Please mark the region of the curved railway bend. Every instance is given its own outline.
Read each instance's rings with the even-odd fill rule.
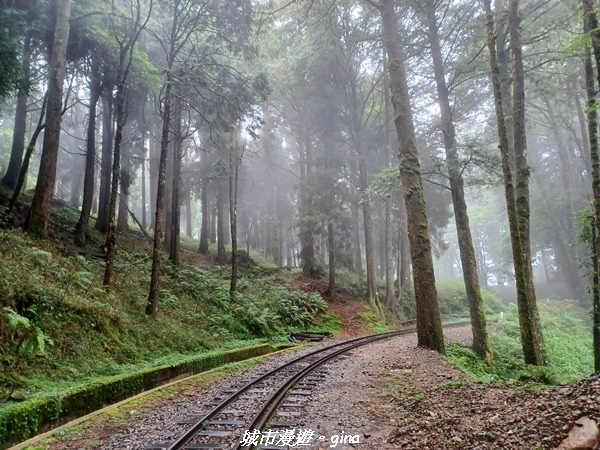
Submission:
[[[416,335],[408,334],[383,340],[356,348],[327,362],[289,391],[279,412],[269,421],[260,436],[268,438],[269,428],[284,435],[295,434],[289,446],[278,440],[262,448],[324,450],[329,448],[375,450],[454,448],[511,450],[554,449],[564,439],[576,420],[585,416],[600,417],[600,377],[593,378],[543,391],[529,392],[521,388],[480,385],[449,365],[444,357],[434,352],[416,348]],[[291,360],[332,343],[330,339],[299,351],[267,358],[259,364],[229,374],[214,376],[207,382],[200,377],[137,403],[129,404],[95,418],[36,448],[48,450],[79,449],[130,450],[173,448],[178,440],[186,449],[222,448],[226,449],[245,448],[239,443],[246,431],[254,431],[249,421],[258,415],[248,399],[223,408],[224,415],[206,419],[207,412],[217,407],[239,387]],[[469,326],[445,330],[446,340],[468,343],[471,339]],[[267,390],[272,395],[276,390],[263,385],[249,387],[246,394],[264,399]],[[180,437],[200,420],[204,426],[187,444]]]
[[[351,358],[353,350],[383,340],[414,334],[414,330],[403,330],[375,335],[360,337],[328,345],[305,354],[270,370],[258,373],[223,390],[216,396],[204,402],[199,411],[190,412],[187,417],[179,421],[179,425],[190,425],[186,431],[177,430],[166,436],[173,439],[146,445],[144,450],[202,450],[217,449],[250,450],[254,448],[276,449],[287,449],[291,447],[308,447],[315,441],[331,441],[331,437],[317,435],[314,430],[301,427],[300,422],[305,405],[309,402],[314,388],[324,381],[330,372],[329,363],[341,358]],[[341,433],[333,439],[345,444],[360,442],[360,436]]]
[[[361,443],[366,439],[372,439],[377,427],[367,420],[364,430],[357,427],[340,428],[342,416],[337,412],[350,405],[349,400],[365,402],[371,394],[364,387],[356,385],[332,389],[328,385],[341,382],[353,372],[352,364],[365,355],[376,358],[388,347],[394,355],[395,348],[414,349],[416,345],[416,335],[412,330],[377,337],[381,340],[348,351],[346,342],[365,343],[367,338],[338,341],[331,339],[311,344],[309,348],[268,358],[255,366],[226,375],[208,385],[184,388],[156,400],[157,404],[150,406],[124,407],[126,414],[115,413],[111,420],[96,419],[63,436],[58,443],[50,444],[45,447],[54,450],[66,448],[93,448],[109,450],[208,449],[246,449],[252,447],[240,445],[246,431],[258,429],[265,432],[271,429],[282,434],[295,430],[295,437],[290,446],[282,445],[285,439],[263,447],[276,449],[295,448],[329,448],[335,435],[340,435],[338,448],[356,448],[348,441],[358,435]],[[316,352],[325,347],[332,347],[325,354],[331,356],[334,351],[342,351],[339,356],[326,361],[315,371],[299,378],[294,388],[284,387],[280,393],[285,399],[265,428],[250,421],[260,419],[257,407],[264,405],[266,397],[272,396],[283,382],[319,358]],[[466,341],[470,339],[469,326],[446,330],[449,338],[458,337]],[[281,374],[256,382],[261,377],[279,367],[299,358],[305,357],[298,363],[292,364]],[[299,445],[299,429],[314,431],[312,439],[305,439],[310,445]],[[357,419],[376,419],[373,413],[351,411],[343,413]],[[331,423],[311,419],[315,409],[319,415],[334,411]],[[321,392],[334,394],[335,400],[325,400],[320,404],[312,399]],[[245,387],[245,393],[233,403],[226,402],[241,387]],[[193,427],[197,433],[190,439],[185,435]],[[273,442],[266,433],[262,433],[263,441]],[[360,389],[360,396],[346,388]]]

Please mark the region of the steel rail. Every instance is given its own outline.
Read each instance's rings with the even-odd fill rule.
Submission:
[[[346,352],[361,346],[381,340],[401,335],[414,333],[414,330],[403,330],[397,332],[392,335],[381,336],[377,335],[373,336],[369,339],[362,342],[357,342],[338,350],[333,353],[326,355],[300,371],[279,387],[279,388],[269,399],[263,408],[257,413],[248,429],[263,431],[268,422],[276,412],[280,405],[286,397],[289,390],[291,389],[309,374],[324,364]],[[233,450],[248,450],[254,448],[254,446],[242,446],[239,440]]]
[[[308,358],[338,347],[346,346],[310,364],[288,379],[271,397],[254,418],[249,428],[262,430],[274,413],[281,402],[285,397],[285,393],[307,375],[328,361],[352,349],[380,340],[416,332],[416,328],[411,328],[355,338],[327,346],[308,353],[283,364],[247,383],[229,396],[207,413],[167,448],[167,450],[181,450],[204,428],[209,425],[211,420],[235,400],[251,388],[290,366]],[[467,325],[467,323],[455,323],[444,327],[449,328]],[[245,450],[251,447],[240,447],[240,441],[234,449]]]

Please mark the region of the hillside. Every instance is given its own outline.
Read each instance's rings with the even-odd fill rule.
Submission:
[[[56,203],[49,240],[40,240],[14,229],[0,229],[0,327],[2,359],[0,378],[0,398],[5,398],[14,391],[27,398],[38,392],[59,389],[88,382],[97,377],[120,374],[136,369],[168,363],[189,354],[268,341],[284,340],[287,332],[319,325],[334,330],[340,327],[340,322],[327,312],[327,304],[315,290],[304,282],[297,269],[251,264],[242,267],[237,295],[229,297],[228,268],[215,265],[211,257],[201,257],[190,244],[182,250],[183,264],[176,268],[164,260],[159,314],[154,319],[144,314],[151,262],[150,244],[140,232],[133,231],[117,236],[117,244],[114,282],[109,292],[102,288],[103,259],[98,257],[102,236],[92,233],[92,242],[86,250],[76,248],[70,243],[78,212],[66,205]]]

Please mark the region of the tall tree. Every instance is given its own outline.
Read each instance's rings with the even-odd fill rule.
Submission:
[[[15,188],[21,167],[25,145],[25,140],[27,121],[27,105],[29,96],[27,87],[24,82],[18,91],[16,110],[15,109],[13,136],[10,158],[8,168],[2,180],[2,184],[11,189]],[[23,43],[22,70],[25,77],[29,78],[30,72],[32,37],[30,32],[28,32]]]
[[[499,144],[504,182],[505,194],[510,231],[511,243],[516,283],[522,346],[526,363],[531,364],[543,364],[543,358],[540,343],[537,338],[536,330],[533,323],[534,319],[528,299],[528,292],[521,239],[519,229],[519,223],[515,195],[515,190],[511,168],[509,143],[503,104],[501,76],[496,50],[494,17],[491,5],[491,0],[483,0],[486,20],[487,44],[490,56],[491,75],[492,79]]]
[[[425,5],[431,56],[433,61],[434,72],[441,117],[441,125],[446,156],[446,162],[454,211],[463,276],[465,284],[473,335],[473,349],[481,357],[487,359],[491,358],[491,351],[488,336],[482,298],[480,290],[476,260],[464,191],[464,182],[459,160],[456,137],[448,86],[446,80],[443,58],[440,43],[436,11],[436,2],[432,0],[426,0]]]
[[[115,115],[116,121],[110,198],[108,212],[108,226],[105,243],[106,253],[106,262],[103,283],[105,287],[110,286],[113,272],[116,219],[116,210],[121,171],[121,150],[123,138],[123,131],[127,122],[128,107],[127,102],[130,86],[130,74],[137,41],[141,33],[150,19],[153,5],[152,0],[147,3],[147,14],[144,18],[142,0],[129,0],[131,17],[122,19],[124,23],[120,30],[113,26],[113,33],[119,49],[116,89],[116,96]]]
[[[97,104],[102,92],[102,85],[99,65],[96,61],[92,60],[91,65],[89,86],[90,90],[89,109],[87,133],[86,145],[85,172],[82,205],[80,216],[75,229],[75,243],[80,246],[84,246],[91,212],[96,174],[95,175],[96,153],[96,110]]]
[[[593,331],[594,365],[595,373],[600,373],[600,299],[598,282],[600,271],[598,263],[600,252],[600,147],[598,133],[598,127],[596,89],[594,78],[594,70],[592,62],[592,49],[596,65],[596,72],[598,84],[600,87],[600,36],[599,25],[592,0],[582,0],[582,6],[584,17],[584,32],[591,37],[591,50],[589,45],[585,45],[584,56],[585,80],[588,106],[587,115],[589,144],[592,170],[591,174],[593,195],[594,237],[594,253],[596,257],[596,265],[593,269],[595,282],[593,304]]]
[[[49,65],[45,132],[40,165],[37,182],[28,218],[25,224],[25,229],[40,235],[47,235],[50,216],[50,205],[54,190],[61,128],[63,86],[66,69],[66,55],[70,25],[69,20],[71,12],[71,0],[56,0],[56,18],[52,48]]]
[[[400,168],[408,221],[408,229],[413,270],[413,279],[417,313],[417,333],[419,346],[430,348],[444,354],[445,348],[434,273],[428,222],[423,191],[419,158],[415,134],[400,32],[393,0],[380,0],[378,6],[381,16],[384,47],[388,55],[388,66],[394,118],[400,148],[399,152]]]
[[[535,336],[534,346],[536,353],[535,364],[540,365],[544,364],[543,336],[536,299],[531,258],[530,222],[529,183],[530,168],[527,161],[527,146],[525,116],[525,82],[521,38],[519,0],[509,0],[509,29],[513,63],[513,109],[514,139],[516,196],[515,201],[517,210],[524,274],[527,287],[527,293],[528,313],[531,317],[531,322]]]

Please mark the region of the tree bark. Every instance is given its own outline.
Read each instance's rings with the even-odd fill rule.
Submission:
[[[150,288],[145,312],[149,315],[155,316],[158,310],[160,274],[160,255],[162,243],[163,208],[164,204],[166,177],[166,167],[169,144],[169,130],[170,126],[172,86],[170,80],[167,78],[163,108],[163,120],[160,150],[160,156],[158,168],[157,189],[155,213],[155,219],[153,246],[153,260],[151,272],[151,277]]]
[[[535,331],[528,298],[528,294],[524,264],[515,199],[515,191],[511,169],[509,144],[505,121],[500,73],[496,52],[495,41],[494,18],[491,8],[491,0],[484,0],[484,9],[486,17],[487,44],[490,55],[490,60],[499,142],[507,208],[517,289],[517,296],[522,346],[526,364],[541,364],[543,360],[539,343]]]
[[[113,119],[112,115],[113,103],[113,86],[109,84],[104,86],[102,94],[102,148],[101,165],[100,184],[98,202],[98,217],[94,228],[102,233],[106,233],[108,226],[108,212],[110,195],[112,156],[112,140],[113,142],[112,123]]]
[[[279,240],[277,222],[277,204],[274,159],[275,144],[273,134],[273,121],[269,109],[268,104],[263,104],[262,108],[264,124],[263,130],[264,136],[264,148],[267,170],[266,178],[267,186],[267,203],[266,208],[267,220],[267,224],[265,244],[265,258],[269,261],[275,264],[279,264]]]
[[[446,82],[444,66],[438,31],[434,0],[427,0],[427,18],[429,39],[441,117],[441,124],[454,212],[463,277],[465,285],[473,337],[473,350],[483,359],[491,359],[491,349],[488,336],[483,302],[480,290],[477,266],[464,193],[464,184],[458,156],[456,137],[449,96],[449,91]]]
[[[169,260],[175,265],[179,265],[179,256],[181,221],[181,203],[180,199],[181,193],[181,169],[182,147],[183,140],[182,135],[182,127],[181,123],[182,117],[182,100],[177,96],[174,102],[175,115],[174,119],[173,128],[174,139],[173,144],[173,169],[171,211],[171,218],[170,223],[171,227],[169,253]]]
[[[206,173],[202,175],[201,192],[201,229],[200,234],[199,253],[204,255],[208,254],[209,248],[209,216],[208,193],[208,176]]]
[[[525,120],[525,94],[523,60],[520,30],[519,0],[509,0],[509,21],[510,41],[513,58],[513,112],[514,134],[515,170],[516,192],[516,204],[524,272],[527,290],[528,313],[531,317],[531,321],[535,337],[534,347],[536,351],[536,360],[534,364],[541,365],[545,363],[544,357],[543,336],[536,299],[531,258],[529,187],[530,168],[527,161],[527,146]]]
[[[191,192],[185,192],[185,199],[186,221],[186,236],[189,238],[193,238],[192,217],[192,209]]]
[[[2,184],[10,189],[14,189],[18,179],[22,163],[23,155],[25,148],[25,139],[27,124],[27,108],[28,94],[26,89],[22,87],[18,92],[14,121],[13,136],[10,158],[7,170],[2,180]],[[31,32],[28,32],[24,41],[22,66],[24,75],[29,79],[31,52]]]
[[[127,108],[126,104],[127,98],[127,79],[121,79],[118,84],[117,89],[115,117],[116,117],[116,125],[115,134],[111,188],[107,220],[108,222],[105,245],[106,251],[106,262],[103,283],[105,289],[111,285],[114,262],[114,252],[116,224],[116,215],[118,192],[120,182],[121,160],[121,152],[123,137],[123,131],[125,127],[127,119]]]
[[[147,231],[147,212],[146,175],[146,157],[147,153],[146,146],[146,128],[140,126],[141,136],[142,140],[141,145],[141,205],[142,227]]]
[[[9,205],[5,213],[7,217],[11,214],[17,202],[23,187],[26,183],[26,179],[31,157],[34,151],[39,135],[45,127],[44,121],[47,101],[47,96],[44,97],[36,128],[33,133],[28,144],[20,171],[18,179],[10,200]]]
[[[161,141],[160,137],[161,129],[158,119],[152,122],[152,127],[153,131],[150,137],[149,162],[149,175],[150,215],[151,228],[155,229],[155,224],[157,197],[158,178],[160,161],[160,151]]]
[[[593,239],[595,262],[593,273],[593,337],[594,359],[594,370],[596,374],[600,374],[600,291],[599,280],[600,268],[598,255],[600,255],[600,150],[599,146],[596,90],[592,60],[592,50],[596,64],[598,85],[600,85],[600,35],[598,29],[599,25],[592,0],[582,0],[584,23],[584,32],[590,34],[592,39],[592,49],[587,46],[585,48],[584,60],[585,78],[586,82],[588,135],[592,170],[591,176],[592,180],[594,228]]]
[[[128,224],[129,212],[129,194],[131,182],[131,150],[132,146],[131,137],[131,130],[129,126],[124,128],[123,135],[124,133],[121,158],[122,162],[120,174],[119,206],[118,211],[117,230],[121,233],[129,230]]]
[[[75,234],[74,241],[76,245],[83,247],[85,244],[86,236],[88,229],[95,187],[95,179],[96,175],[95,171],[96,155],[96,122],[97,104],[102,92],[102,87],[98,63],[92,63],[90,74],[90,99],[86,146],[85,173],[82,204],[80,216],[77,224],[75,228]]]
[[[385,303],[394,316],[398,317],[398,303],[395,296],[394,287],[393,252],[393,241],[394,241],[392,209],[392,197],[386,199],[385,204],[385,230],[384,234],[385,252],[385,270],[386,292]],[[384,90],[385,122],[386,148],[386,166],[391,167],[393,158],[393,140],[390,123],[392,116],[390,97],[389,74],[387,55],[384,50],[383,61],[384,59]]]
[[[397,131],[399,146],[400,169],[408,221],[408,229],[413,270],[413,277],[417,314],[417,329],[418,345],[445,353],[445,348],[435,282],[428,223],[422,184],[419,158],[413,122],[400,33],[393,0],[380,0],[380,7],[384,45],[389,57],[390,86],[394,113],[394,120]]]
[[[230,217],[231,241],[232,254],[231,259],[231,271],[230,296],[236,291],[238,274],[237,253],[237,202],[238,180],[240,158],[237,138],[234,139],[234,133],[238,132],[233,126],[230,129],[229,154],[229,195]]]
[[[300,238],[301,250],[301,257],[303,273],[308,276],[312,276],[315,257],[314,254],[314,225],[312,216],[312,211],[311,200],[306,191],[306,185],[310,179],[312,171],[312,165],[311,150],[308,133],[303,136],[304,146],[304,151],[300,153],[300,166],[301,188],[300,196],[301,202]]]
[[[217,203],[217,222],[216,226],[217,238],[217,251],[216,264],[225,265],[225,226],[224,222],[225,216],[224,194],[225,186],[223,176],[221,175],[218,180]]]
[[[48,95],[46,115],[46,123],[43,146],[37,182],[28,218],[25,225],[25,229],[35,234],[43,236],[47,235],[50,216],[50,206],[56,179],[56,171],[61,127],[63,86],[66,70],[66,55],[70,24],[71,0],[56,0],[56,8],[57,14],[48,75]]]

